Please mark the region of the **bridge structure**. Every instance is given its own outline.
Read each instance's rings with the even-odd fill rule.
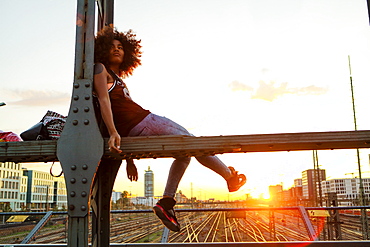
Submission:
[[[60,161],[64,172],[68,195],[68,247],[88,247],[89,217],[92,221],[92,231],[91,246],[96,247],[119,246],[128,246],[124,244],[110,244],[110,199],[113,186],[120,164],[117,160],[128,158],[157,158],[178,156],[213,155],[225,153],[267,152],[278,151],[325,150],[370,148],[370,130],[354,131],[318,132],[249,135],[192,137],[186,136],[130,137],[122,138],[121,148],[123,152],[119,154],[113,154],[108,149],[107,140],[102,139],[96,120],[92,100],[94,52],[94,35],[95,25],[99,29],[106,25],[113,25],[114,0],[77,0],[75,63],[73,89],[67,122],[58,141],[0,142],[0,162],[35,162]],[[314,246],[370,246],[369,236],[362,241],[316,241],[299,244]],[[279,242],[275,243],[212,243],[211,246],[298,246],[293,242]],[[30,243],[11,246],[32,246]],[[148,244],[130,244],[130,246],[143,246]],[[149,245],[162,247],[162,243]],[[59,243],[53,247],[67,246]],[[98,19],[96,23],[96,8]],[[169,244],[174,247],[178,244]],[[193,244],[182,244],[181,246]],[[205,243],[200,245],[211,245]]]

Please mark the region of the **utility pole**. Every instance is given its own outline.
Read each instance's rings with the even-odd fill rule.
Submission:
[[[45,207],[47,213],[49,210],[49,185],[46,185],[46,206]]]
[[[193,208],[193,185],[194,184],[190,183],[191,189],[191,208]]]
[[[315,190],[316,198],[315,196],[316,205],[314,206],[318,206],[322,207],[323,205],[322,200],[322,196],[321,177],[321,171],[319,167],[318,159],[318,155],[317,150],[313,150],[313,155],[314,169],[315,175],[314,175],[316,183]]]
[[[357,155],[357,159],[359,175],[359,193],[360,205],[365,207],[366,203],[366,199],[364,194],[364,190],[362,176],[360,158],[359,148],[356,149]],[[365,240],[369,240],[369,234],[368,219],[366,211],[366,209],[361,209],[361,217],[362,231],[363,239]],[[354,95],[353,86],[353,82],[352,78],[351,69],[350,56],[348,56],[349,67],[350,79],[352,102],[353,114],[355,131],[357,131],[357,124],[355,106]]]

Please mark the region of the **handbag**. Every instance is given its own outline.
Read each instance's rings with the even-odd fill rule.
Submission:
[[[20,134],[21,138],[25,141],[40,140],[56,140],[60,138],[60,135],[63,129],[66,122],[67,117],[55,112],[48,110],[47,112],[40,122],[39,122],[27,130],[23,132]]]
[[[20,134],[20,137],[25,141],[40,140],[44,140],[48,139],[48,132],[46,126],[41,121],[36,124]]]

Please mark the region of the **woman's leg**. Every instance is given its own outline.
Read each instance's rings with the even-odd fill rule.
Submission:
[[[195,158],[204,166],[212,170],[220,175],[226,180],[228,180],[232,175],[231,171],[230,170],[218,157],[214,156],[196,156]]]
[[[173,135],[190,135],[190,133],[184,128],[171,120],[164,117],[161,117],[154,114],[149,114],[146,118],[137,125],[129,132],[129,136],[150,136]],[[190,162],[191,157],[175,157],[175,160],[173,162],[169,171],[168,178],[163,196],[174,197],[178,187],[179,182],[180,182],[183,175]]]
[[[149,114],[147,117],[130,131],[129,136],[149,136],[172,135],[191,135],[185,128],[171,120],[164,117],[161,117],[154,114]],[[164,195],[173,197],[177,189],[179,183],[184,173],[190,162],[190,158],[186,157],[177,157],[173,163],[170,169],[168,179],[165,190]],[[217,156],[199,156],[195,158],[203,165],[209,168],[217,173],[227,180],[233,175],[230,170]]]

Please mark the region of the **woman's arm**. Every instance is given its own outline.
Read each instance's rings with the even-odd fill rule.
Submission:
[[[98,98],[102,118],[108,130],[110,137],[108,143],[110,151],[119,153],[121,152],[120,147],[121,138],[116,129],[114,124],[112,111],[111,108],[111,103],[110,101],[107,87],[108,73],[104,65],[100,63],[96,63],[94,70],[94,90]]]

